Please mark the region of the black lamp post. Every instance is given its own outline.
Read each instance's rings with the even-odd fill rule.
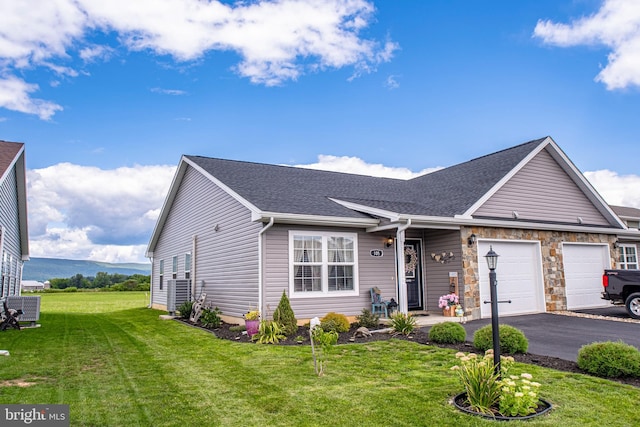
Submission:
[[[499,329],[498,310],[497,285],[496,272],[497,262],[499,255],[493,251],[492,246],[490,246],[490,250],[485,256],[490,271],[489,275],[490,281],[491,311],[492,325],[492,334],[494,357],[494,373],[500,378],[501,367],[500,356],[500,346]]]

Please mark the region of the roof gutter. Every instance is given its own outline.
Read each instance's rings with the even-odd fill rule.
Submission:
[[[263,256],[263,235],[267,230],[273,226],[275,222],[275,218],[271,217],[268,223],[259,231],[258,236],[259,241],[258,242],[258,259],[259,263],[258,268],[258,273],[259,275],[258,280],[259,294],[258,309],[260,313],[263,313],[263,263],[264,265]]]

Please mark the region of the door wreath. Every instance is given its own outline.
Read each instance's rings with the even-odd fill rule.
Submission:
[[[418,259],[416,250],[411,246],[406,247],[404,252],[405,256],[405,273],[411,273],[415,271],[417,265]]]

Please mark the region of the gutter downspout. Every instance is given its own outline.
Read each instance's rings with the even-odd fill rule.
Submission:
[[[191,271],[190,273],[192,285],[191,286],[191,301],[196,301],[196,267],[195,269],[196,263],[196,247],[197,235],[194,234],[192,237],[191,263],[190,269]]]
[[[259,274],[258,281],[259,292],[258,297],[259,298],[258,305],[258,309],[262,316],[263,310],[263,235],[268,229],[272,227],[275,221],[274,217],[270,217],[269,223],[263,227],[260,231],[258,235],[259,240],[258,243],[258,251],[259,249],[258,258],[259,262],[258,269],[259,267],[258,274]]]
[[[405,230],[409,228],[412,222],[409,217],[406,224],[398,227],[396,238],[396,252],[398,275],[398,296],[399,312],[407,314],[408,312],[407,288],[406,284],[405,261],[404,254]]]

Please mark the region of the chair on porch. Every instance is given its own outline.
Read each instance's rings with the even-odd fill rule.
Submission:
[[[388,301],[383,301],[380,289],[378,287],[374,287],[370,288],[371,304],[371,311],[373,315],[379,314],[380,315],[384,314],[385,317],[388,317],[388,312],[387,305]]]

